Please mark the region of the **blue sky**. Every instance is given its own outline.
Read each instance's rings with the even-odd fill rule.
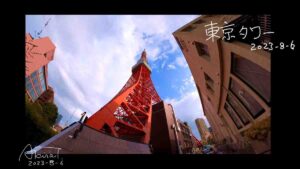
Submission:
[[[177,117],[183,121],[187,121],[191,127],[195,136],[199,138],[199,134],[195,124],[195,119],[200,117],[204,118],[202,107],[194,81],[185,59],[172,34],[176,30],[197,17],[197,15],[118,15],[102,15],[98,16],[94,15],[69,15],[71,16],[61,15],[57,16],[51,15],[26,15],[26,32],[31,34],[34,38],[38,38],[37,32],[42,31],[40,37],[49,36],[56,46],[54,60],[48,64],[49,85],[52,86],[55,92],[55,103],[58,107],[59,113],[63,115],[61,125],[65,126],[79,119],[81,113],[86,111],[89,117],[107,103],[123,86],[131,75],[131,68],[139,58],[142,51],[146,49],[149,63],[152,69],[152,73],[151,77],[158,93],[164,101],[173,105]],[[49,21],[46,27],[44,26],[47,21]]]

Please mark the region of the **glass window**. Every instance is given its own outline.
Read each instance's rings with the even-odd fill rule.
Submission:
[[[43,67],[39,69],[39,78],[43,78],[44,76],[44,70],[43,72],[44,68],[45,67]]]
[[[45,83],[44,76],[42,76],[41,78],[40,76],[40,81],[41,85],[44,85]]]
[[[26,82],[26,86],[28,83],[31,83],[30,78],[31,77],[27,77],[25,78]]]
[[[44,83],[43,83],[42,87],[42,91],[43,93],[46,89],[46,87]]]
[[[39,78],[42,79],[44,79],[44,74],[42,74],[44,73],[40,74]]]
[[[33,87],[30,83],[30,85],[26,86],[26,90],[28,90],[28,91],[33,89]]]
[[[195,42],[195,45],[199,56],[209,61],[210,61],[210,57],[208,47],[207,45],[199,42]]]
[[[28,91],[30,92],[29,93],[33,101],[37,100],[36,99],[36,95],[33,89]]]
[[[243,81],[251,88],[259,94],[265,101],[269,103],[271,98],[271,81],[270,72],[267,71],[258,65],[244,58],[233,53],[232,54],[232,73],[238,77]]]
[[[247,112],[235,97],[231,94],[231,93],[227,95],[227,101],[233,109],[234,109],[238,116],[240,118],[244,125],[248,124],[250,122],[248,116],[247,117]]]
[[[41,67],[39,70],[39,74],[43,73],[44,67]]]
[[[42,75],[41,73],[39,76],[39,79],[43,79],[44,77],[43,73]]]
[[[259,116],[264,110],[260,104],[247,92],[235,81],[233,80],[231,80],[230,85],[230,89],[235,96],[240,100],[250,113],[253,118],[255,118]]]
[[[45,81],[43,79],[41,82],[42,91],[43,93],[46,89]]]
[[[41,95],[41,91],[39,87],[36,87],[35,89],[37,93],[38,97],[39,96]]]
[[[38,85],[38,79],[36,78],[34,78],[33,81],[34,86]]]
[[[26,80],[26,89],[29,90],[32,86],[30,79],[30,77],[27,77]]]
[[[32,73],[31,78],[35,78],[37,76],[38,72],[36,71]]]
[[[242,128],[242,125],[238,119],[235,112],[228,103],[227,104],[226,102],[224,107],[227,112],[234,123],[238,129]]]
[[[41,79],[40,77],[40,82],[43,82],[44,84],[45,80],[43,76]]]

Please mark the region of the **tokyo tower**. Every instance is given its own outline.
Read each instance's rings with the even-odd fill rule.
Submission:
[[[86,120],[86,125],[97,130],[108,133],[116,137],[148,144],[150,139],[152,109],[152,105],[160,101],[161,100],[155,89],[150,76],[151,72],[151,69],[147,62],[146,51],[144,50],[141,55],[141,57],[138,61],[132,68],[132,74],[128,81],[123,87],[115,96],[115,97],[89,118]]]

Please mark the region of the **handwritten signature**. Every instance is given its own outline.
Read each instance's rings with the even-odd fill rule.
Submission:
[[[61,149],[62,148],[52,147],[43,147],[43,149],[52,149],[56,150],[56,153],[54,154],[50,153],[44,154],[37,154],[36,150],[32,149],[32,148],[31,144],[27,144],[24,148],[20,154],[19,158],[19,162],[23,156],[27,159],[29,160],[36,159],[59,159],[59,152]],[[27,151],[25,150],[30,149]]]

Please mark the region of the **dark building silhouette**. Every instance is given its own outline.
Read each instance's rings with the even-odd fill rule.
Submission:
[[[178,147],[178,143],[177,134],[175,130],[176,128],[176,120],[172,106],[161,101],[154,105],[153,104],[152,111],[153,109],[152,119],[151,134],[150,141],[152,145],[153,149],[153,153],[162,153],[175,154],[179,153]]]

